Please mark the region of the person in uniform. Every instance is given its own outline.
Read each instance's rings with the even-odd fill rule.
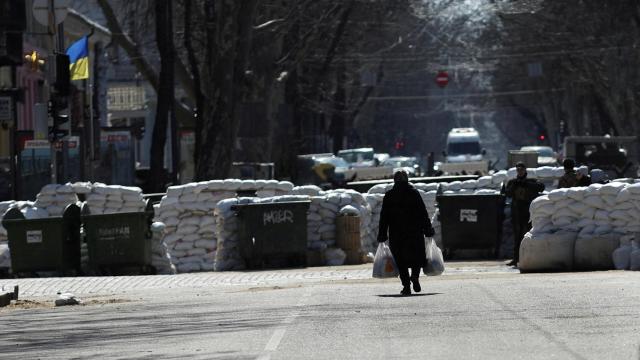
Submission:
[[[525,163],[520,162],[516,164],[517,177],[508,182],[505,189],[505,195],[511,199],[511,214],[514,237],[514,257],[507,265],[516,267],[519,260],[519,249],[524,236],[530,229],[530,215],[529,210],[531,202],[544,190],[545,186],[540,182],[534,179],[528,179]]]
[[[591,184],[591,180],[589,176],[575,171],[575,162],[571,159],[565,159],[563,162],[563,166],[566,173],[560,178],[558,188],[566,188],[584,186],[588,186]]]
[[[404,171],[399,171],[394,174],[394,187],[384,195],[379,224],[378,242],[383,242],[389,239],[389,246],[397,266],[401,282],[403,286],[401,295],[411,295],[410,286],[413,282],[413,289],[416,293],[421,291],[419,280],[420,269],[426,265],[425,241],[424,236],[431,237],[435,234],[427,210],[418,191],[408,182],[408,174]],[[411,268],[411,274],[408,273]]]

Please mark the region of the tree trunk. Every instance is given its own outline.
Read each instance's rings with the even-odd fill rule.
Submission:
[[[198,152],[201,146],[202,140],[200,132],[203,124],[203,118],[202,113],[204,109],[204,104],[205,98],[201,86],[201,76],[196,54],[191,41],[193,35],[191,29],[192,0],[185,0],[184,23],[184,43],[186,51],[190,70],[193,81],[193,85],[195,97],[195,102],[196,106],[193,112],[193,115],[195,119],[195,139],[194,164],[198,163],[199,156]]]
[[[175,55],[173,45],[173,36],[171,16],[171,3],[163,0],[156,0],[155,6],[156,20],[156,38],[161,61],[160,79],[158,89],[157,100],[156,117],[153,129],[150,153],[150,177],[148,180],[148,187],[151,191],[160,192],[164,191],[167,179],[164,167],[164,150],[166,142],[167,131],[167,127],[173,103],[174,95],[173,71]]]
[[[344,66],[340,66],[336,72],[336,89],[333,100],[334,106],[330,127],[330,133],[332,138],[333,148],[332,150],[335,155],[342,149],[345,130],[346,99],[345,80],[346,76]]]
[[[238,128],[238,123],[235,112],[236,106],[236,101],[241,100],[244,87],[235,85],[244,83],[246,66],[252,43],[251,33],[257,0],[249,0],[239,3],[233,0],[218,1],[216,12],[216,27],[208,35],[208,44],[218,50],[215,58],[208,61],[207,66],[207,92],[211,97],[206,103],[204,112],[205,118],[202,130],[202,147],[198,150],[199,156],[196,166],[196,180],[204,180],[222,178],[227,177],[231,166]]]

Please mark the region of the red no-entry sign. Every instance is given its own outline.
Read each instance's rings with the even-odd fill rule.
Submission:
[[[445,71],[441,71],[437,74],[436,79],[436,83],[437,83],[439,87],[443,88],[448,85],[449,80],[449,76],[447,72]]]

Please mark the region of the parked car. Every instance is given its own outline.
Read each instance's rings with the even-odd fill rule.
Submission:
[[[380,166],[385,161],[390,158],[390,155],[387,153],[374,153],[374,159],[377,163],[377,166]]]
[[[519,150],[526,151],[534,151],[538,153],[538,166],[558,166],[558,161],[557,154],[551,147],[547,146],[524,146]]]
[[[400,170],[404,170],[411,176],[421,176],[421,170],[416,157],[391,157],[383,162],[381,166],[388,166],[393,167],[394,173]]]
[[[337,155],[342,158],[348,163],[350,167],[354,168],[361,167],[372,167],[376,166],[374,155],[374,148],[358,148],[356,149],[347,149],[339,150]]]

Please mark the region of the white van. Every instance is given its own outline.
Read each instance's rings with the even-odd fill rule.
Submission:
[[[443,153],[445,161],[438,165],[438,169],[445,174],[453,175],[458,174],[481,174],[483,175],[488,173],[488,162],[484,160],[485,151],[481,146],[478,132],[473,128],[453,128],[447,136],[446,149]]]
[[[469,162],[482,161],[485,151],[481,146],[478,132],[473,128],[453,128],[449,133],[447,137],[445,156],[446,162],[451,163]]]

